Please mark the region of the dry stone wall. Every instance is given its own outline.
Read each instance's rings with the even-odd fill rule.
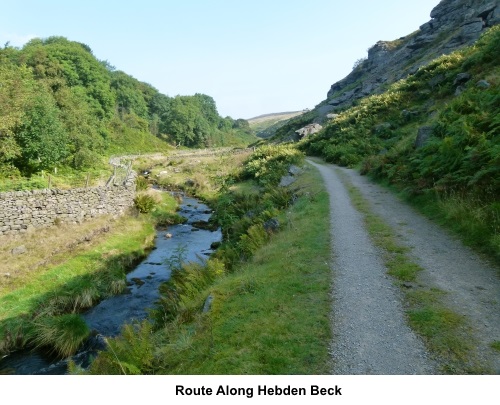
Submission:
[[[52,189],[10,192],[0,193],[0,235],[6,235],[26,232],[31,229],[51,226],[60,222],[78,223],[104,214],[121,215],[134,204],[135,190],[135,172],[130,176],[122,185],[112,185],[108,187],[84,188],[65,190]]]

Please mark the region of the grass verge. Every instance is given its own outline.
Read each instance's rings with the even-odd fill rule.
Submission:
[[[397,238],[391,227],[371,211],[369,204],[363,197],[358,189],[350,184],[343,173],[338,171],[356,209],[363,215],[366,228],[373,242],[383,252],[383,259],[390,275],[394,277],[396,284],[400,286],[405,298],[406,312],[410,326],[423,338],[429,350],[434,354],[441,365],[441,371],[448,374],[478,374],[487,373],[491,371],[481,365],[474,351],[474,340],[470,332],[470,328],[464,317],[447,308],[443,299],[445,292],[423,285],[420,281],[418,276],[422,269],[409,255],[410,249],[397,242]]]
[[[447,196],[442,196],[438,198],[432,195],[425,195],[414,198],[406,197],[406,200],[414,207],[429,218],[450,230],[466,245],[478,252],[486,255],[499,266],[500,264],[500,203],[496,202],[481,201],[479,198],[475,200],[471,197]]]
[[[331,273],[328,263],[330,255],[328,228],[324,226],[324,218],[328,216],[328,196],[322,191],[312,201],[304,196],[287,214],[286,230],[274,236],[266,246],[258,250],[251,260],[232,274],[220,281],[203,294],[214,296],[212,313],[201,321],[202,331],[193,335],[189,350],[179,353],[179,361],[170,372],[177,374],[324,374],[329,372],[328,342],[330,338],[330,309]]]

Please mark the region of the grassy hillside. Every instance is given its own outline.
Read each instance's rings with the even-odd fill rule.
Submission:
[[[267,138],[273,135],[276,130],[286,123],[286,121],[292,118],[302,115],[305,111],[298,111],[294,112],[285,112],[279,113],[267,114],[252,118],[247,120],[249,123],[250,127],[258,137],[263,138]]]
[[[467,241],[500,258],[500,207],[498,202],[500,194],[500,81],[500,27],[496,26],[487,31],[475,45],[436,59],[407,78],[387,87],[385,92],[361,99],[356,105],[343,111],[319,133],[303,141],[299,147],[308,153],[324,157],[327,161],[349,166],[361,166],[362,172],[383,180],[403,191],[430,212],[436,214],[459,230]]]

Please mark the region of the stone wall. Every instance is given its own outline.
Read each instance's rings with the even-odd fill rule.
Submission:
[[[132,205],[135,195],[135,172],[121,185],[112,185],[108,187],[82,188],[67,190],[50,189],[25,191],[7,192],[0,193],[0,235],[6,235],[26,232],[31,229],[51,226],[60,222],[78,223],[104,214],[121,215]]]

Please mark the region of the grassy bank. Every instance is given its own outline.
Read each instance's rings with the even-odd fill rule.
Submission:
[[[152,322],[125,327],[120,338],[108,340],[109,350],[101,353],[92,365],[90,372],[94,374],[326,374],[330,369],[329,342],[331,338],[330,325],[330,301],[331,281],[329,237],[329,228],[324,226],[328,214],[328,197],[316,172],[306,171],[290,190],[276,190],[274,171],[262,177],[254,174],[266,172],[263,165],[269,165],[280,170],[299,156],[284,150],[272,149],[258,164],[255,157],[247,160],[236,176],[226,178],[215,200],[216,218],[223,224],[224,242],[206,266],[179,263],[171,281],[162,288],[162,298]],[[270,217],[279,222],[279,230],[265,231],[264,224]]]
[[[359,190],[348,182],[346,177],[339,172],[354,205],[363,216],[365,224],[372,241],[383,253],[383,259],[388,271],[404,294],[406,313],[410,326],[423,338],[430,352],[434,354],[441,366],[441,372],[448,374],[482,374],[490,371],[481,365],[476,355],[474,339],[470,332],[470,328],[466,320],[447,306],[444,301],[445,292],[431,286],[425,285],[418,276],[422,269],[409,255],[410,249],[398,242],[398,238],[393,229],[381,218],[372,212],[368,202],[363,198]]]
[[[12,273],[14,280],[0,290],[0,353],[5,353],[10,350],[27,346],[45,347],[61,356],[71,355],[90,332],[77,314],[83,310],[93,306],[105,297],[120,293],[126,288],[125,275],[146,253],[147,249],[151,247],[154,236],[154,226],[153,214],[162,217],[175,210],[175,200],[165,196],[150,215],[130,215],[114,220],[108,219],[105,232],[87,244],[84,243],[51,255],[42,249],[38,252],[34,246],[26,260],[48,254],[47,263],[37,267],[31,272],[22,265],[16,273]],[[45,235],[58,234],[51,239],[60,244],[62,239],[71,240],[72,232],[78,233],[78,226],[68,226],[43,231]],[[12,261],[11,257],[5,257],[5,261]]]
[[[328,215],[328,197],[324,191],[309,186],[309,196],[303,196],[287,211],[278,218],[285,229],[272,237],[266,245],[257,250],[250,261],[237,268],[233,273],[219,280],[212,286],[201,292],[202,297],[213,296],[212,310],[207,315],[198,317],[194,332],[191,324],[180,327],[180,336],[191,339],[189,346],[174,355],[171,351],[165,360],[170,366],[165,372],[176,374],[325,374],[329,372],[328,343],[330,339],[330,309],[331,271],[328,264],[330,252],[328,228],[323,225]],[[320,184],[317,174],[309,172],[301,180],[303,187],[307,184]]]

